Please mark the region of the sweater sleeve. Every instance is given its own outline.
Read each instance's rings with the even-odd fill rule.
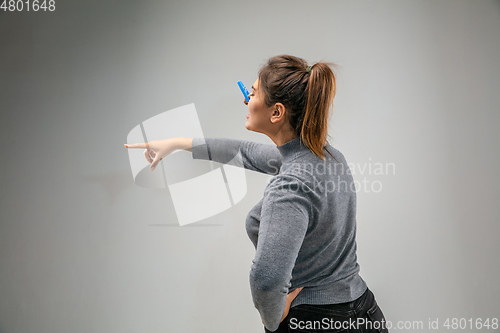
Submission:
[[[210,160],[225,164],[237,166],[262,173],[274,175],[278,174],[282,163],[282,157],[276,145],[272,144],[265,144],[241,140],[225,138],[209,138],[195,137],[192,142],[192,155],[193,159],[201,159]]]
[[[285,307],[287,295],[291,286],[292,271],[307,230],[309,224],[311,201],[308,196],[310,189],[295,176],[280,174],[272,179],[266,188],[264,195],[259,233],[255,256],[250,272],[250,286],[254,305],[259,312],[266,328],[274,332],[279,326]]]

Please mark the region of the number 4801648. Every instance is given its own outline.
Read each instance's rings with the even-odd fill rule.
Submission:
[[[475,321],[471,318],[468,319],[464,318],[447,318],[443,324],[443,326],[449,329],[490,329],[490,328],[495,330],[499,328],[498,318],[491,318],[482,319],[477,317]]]
[[[37,0],[27,0],[23,2],[22,0],[4,0],[0,6],[0,9],[6,11],[42,11],[40,10],[47,11],[55,11],[55,0],[48,0],[50,1],[45,0],[41,1]]]

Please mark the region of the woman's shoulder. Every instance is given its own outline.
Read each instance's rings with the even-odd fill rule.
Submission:
[[[270,178],[264,194],[277,193],[310,198],[307,200],[316,200],[318,188],[317,187],[318,181],[310,177],[308,173],[300,172],[293,172],[290,170],[281,170],[278,174]]]
[[[347,164],[346,158],[339,148],[333,146],[329,143],[327,143],[324,150],[325,154],[325,158],[327,155],[331,160],[332,158],[331,154],[332,156],[333,154],[333,162]]]

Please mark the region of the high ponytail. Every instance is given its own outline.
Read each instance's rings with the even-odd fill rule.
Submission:
[[[259,85],[264,93],[264,103],[269,107],[278,102],[282,103],[287,110],[290,125],[308,148],[321,159],[325,160],[324,152],[328,136],[328,122],[336,91],[336,78],[330,66],[337,66],[331,63],[319,62],[309,67],[303,59],[289,55],[279,55],[269,59],[266,65],[259,70]],[[332,154],[327,150],[330,155],[334,158]]]
[[[309,81],[306,89],[307,99],[300,137],[308,147],[318,156],[325,160],[323,150],[327,142],[328,132],[328,121],[330,116],[330,112],[336,92],[336,78],[328,63],[319,62],[312,66]]]

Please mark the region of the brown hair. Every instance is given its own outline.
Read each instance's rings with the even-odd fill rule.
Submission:
[[[311,70],[309,72],[307,62],[301,58],[289,55],[279,55],[269,59],[265,65],[259,70],[259,89],[264,93],[264,102],[268,108],[278,102],[285,106],[288,116],[288,120],[291,126],[307,147],[320,158],[325,160],[323,149],[327,143],[328,131],[328,122],[330,114],[330,106],[333,106],[333,101],[336,91],[336,78],[330,66],[338,67],[332,63],[319,62],[311,66]],[[334,156],[327,150],[332,157]]]

